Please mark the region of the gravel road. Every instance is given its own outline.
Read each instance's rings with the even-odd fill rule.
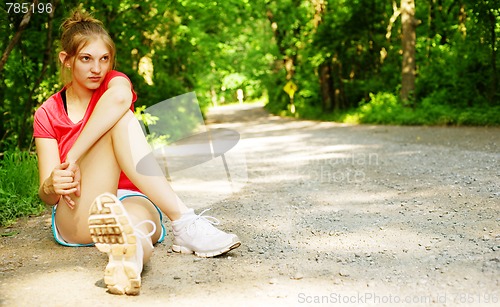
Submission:
[[[212,109],[208,114],[207,123],[211,129],[224,128],[238,131],[242,138],[226,155],[233,184],[214,170],[223,170],[220,159],[173,176],[173,185],[185,202],[199,210],[213,208],[207,213],[221,220],[221,228],[238,234],[243,243],[241,247],[223,256],[207,259],[175,254],[170,249],[171,233],[165,243],[158,245],[144,272],[141,295],[136,297],[118,296],[107,294],[102,277],[107,258],[94,248],[65,248],[56,244],[50,235],[49,214],[22,220],[8,229],[0,229],[3,234],[17,232],[14,236],[0,237],[0,305],[7,306],[284,306],[500,306],[500,128],[468,127],[414,127],[351,125],[289,119],[268,115],[260,105],[233,105]]]

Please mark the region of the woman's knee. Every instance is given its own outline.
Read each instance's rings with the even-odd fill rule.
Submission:
[[[113,139],[123,136],[123,132],[128,133],[126,134],[130,133],[131,129],[135,130],[140,131],[143,136],[143,134],[142,129],[137,119],[131,110],[127,110],[127,111],[115,125],[111,128],[110,132]]]

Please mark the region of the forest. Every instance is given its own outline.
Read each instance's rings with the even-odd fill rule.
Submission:
[[[500,124],[499,62],[500,10],[498,0],[392,0],[251,0],[212,1],[208,0],[35,0],[31,1],[7,0],[0,9],[0,201],[2,214],[0,224],[4,224],[20,214],[10,203],[25,204],[24,214],[43,209],[32,207],[36,202],[37,174],[32,133],[34,111],[49,97],[62,88],[58,57],[62,21],[78,6],[91,13],[104,23],[117,47],[117,69],[129,76],[139,97],[136,103],[138,111],[178,95],[194,91],[202,108],[236,102],[238,92],[242,93],[246,102],[259,101],[272,113],[284,116],[358,124],[425,125],[462,125],[495,126]]]
[[[34,110],[61,87],[58,61],[60,25],[73,9],[80,6],[102,20],[117,45],[117,69],[130,76],[139,97],[136,106],[149,106],[177,95],[195,90],[202,107],[236,101],[236,90],[242,89],[246,101],[263,100],[271,112],[287,116],[358,123],[429,125],[496,125],[500,122],[498,62],[500,26],[500,9],[497,1],[449,0],[429,0],[425,1],[339,0],[237,0],[219,1],[197,0],[132,1],[104,0],[65,0],[35,1],[6,3],[0,11],[0,50],[2,54],[0,62],[0,152],[16,149],[32,150],[32,124]]]

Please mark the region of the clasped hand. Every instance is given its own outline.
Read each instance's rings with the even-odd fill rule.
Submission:
[[[75,163],[65,162],[55,167],[51,175],[52,185],[54,193],[60,195],[66,203],[71,209],[74,209],[75,203],[69,195],[74,194],[78,197],[80,196],[80,185],[81,175],[79,166]]]

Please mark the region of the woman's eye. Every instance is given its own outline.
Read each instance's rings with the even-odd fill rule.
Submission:
[[[91,58],[87,56],[83,56],[82,58],[81,56],[81,60],[85,62],[89,61],[90,59]]]
[[[103,56],[101,59],[101,60],[106,62],[107,61],[109,60],[109,56]]]

